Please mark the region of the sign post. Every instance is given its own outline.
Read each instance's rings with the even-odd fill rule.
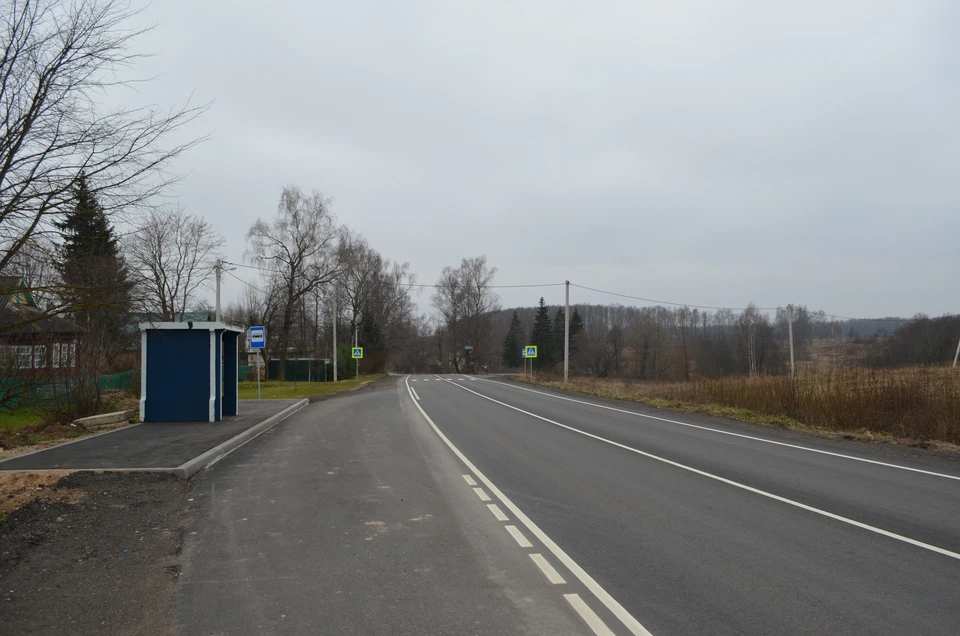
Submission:
[[[533,359],[536,359],[538,356],[538,349],[536,345],[527,345],[524,349],[524,356],[526,359],[530,359],[530,377],[532,378]]]
[[[352,356],[356,361],[356,374],[357,380],[359,377],[359,362],[363,357],[363,347],[352,347]]]
[[[260,374],[260,369],[262,362],[262,356],[261,351],[265,349],[265,326],[254,326],[249,328],[249,340],[251,349],[257,350],[257,369],[258,399],[261,399]]]

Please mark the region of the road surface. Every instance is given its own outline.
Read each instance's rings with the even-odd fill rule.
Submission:
[[[465,376],[408,376],[373,393],[312,405],[216,466],[195,483],[194,533],[187,540],[179,619],[182,633],[445,633],[720,634],[957,634],[960,630],[960,469],[859,450],[850,450],[685,415],[540,390],[535,387]]]

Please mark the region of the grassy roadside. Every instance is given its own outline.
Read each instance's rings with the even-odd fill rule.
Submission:
[[[926,448],[960,450],[960,375],[948,373],[941,369],[880,371],[802,377],[795,382],[783,377],[727,378],[679,383],[638,382],[622,380],[577,378],[567,383],[548,378],[515,378],[520,381],[602,397],[635,402],[656,407],[723,417],[748,422],[780,426],[827,436],[868,441],[885,441]]]
[[[22,407],[12,411],[0,412],[0,431],[4,431],[43,423],[45,417],[43,413],[40,409],[33,407]]]
[[[305,398],[330,395],[356,389],[387,376],[384,374],[374,374],[372,375],[361,375],[359,379],[351,379],[335,383],[329,382],[318,382],[314,383],[302,382],[297,383],[291,382],[267,381],[260,384],[262,399],[276,399]],[[239,387],[239,396],[240,400],[249,399],[257,399],[258,395],[257,382],[240,382]]]

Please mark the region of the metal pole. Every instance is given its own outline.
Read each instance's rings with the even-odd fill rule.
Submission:
[[[259,350],[257,352],[257,374],[258,396],[258,400],[262,399],[261,398],[261,391],[260,376],[262,368],[262,356]]]
[[[218,258],[215,265],[216,281],[216,297],[215,318],[216,322],[221,322],[221,288],[222,266],[222,261]]]
[[[791,378],[795,378],[795,366],[794,349],[793,326],[793,310],[792,305],[787,305],[787,312],[788,330],[789,338],[790,358],[791,370]]]
[[[565,281],[565,312],[564,316],[565,320],[564,341],[564,383],[567,383],[569,379],[569,358],[570,314],[569,303],[570,285],[569,281]]]
[[[333,372],[333,381],[335,384],[338,380],[337,353],[337,322],[338,322],[336,293],[334,292],[332,299],[332,334],[333,344],[332,348]]]
[[[960,341],[958,341],[958,345],[957,350],[953,363],[953,368],[957,368],[958,364],[958,359],[960,359]]]
[[[355,330],[354,347],[358,347],[358,326],[355,326]],[[358,381],[359,375],[359,358],[356,358],[356,365],[355,363],[356,371],[356,378]]]

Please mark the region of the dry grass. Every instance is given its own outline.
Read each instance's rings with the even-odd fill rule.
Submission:
[[[635,382],[619,380],[576,379],[565,385],[561,382],[538,380],[542,384],[603,396],[636,401],[658,406],[701,412],[744,420],[841,432],[866,432],[880,436],[960,444],[960,373],[949,368],[866,369],[862,368],[799,376],[795,382],[784,376],[738,377],[675,383]]]
[[[26,504],[36,500],[55,502],[76,502],[85,495],[83,491],[51,487],[57,482],[72,471],[37,471],[33,472],[0,472],[0,519],[5,518],[9,513]]]

